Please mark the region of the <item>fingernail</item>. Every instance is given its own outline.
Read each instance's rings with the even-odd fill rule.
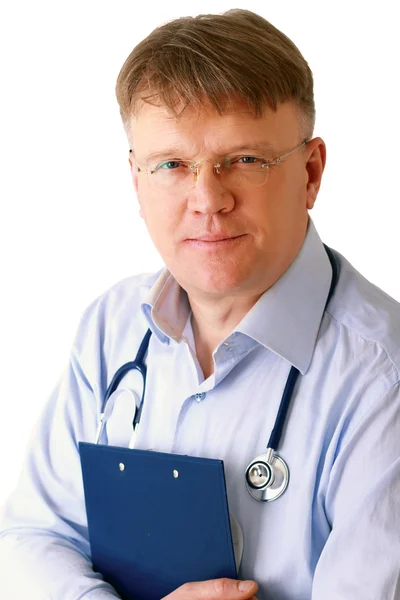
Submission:
[[[247,592],[251,590],[254,585],[254,582],[249,580],[245,581],[240,581],[238,587],[239,590],[243,592]]]

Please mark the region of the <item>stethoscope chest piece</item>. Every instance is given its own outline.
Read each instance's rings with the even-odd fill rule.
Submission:
[[[285,461],[280,457],[276,455],[268,449],[266,454],[262,454],[253,460],[246,469],[246,486],[249,492],[257,501],[268,502],[275,500],[281,496],[287,488],[289,480],[289,470]]]

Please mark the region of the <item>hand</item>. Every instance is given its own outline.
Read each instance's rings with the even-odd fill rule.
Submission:
[[[226,578],[222,578],[200,582],[191,582],[183,585],[161,600],[257,600],[254,595],[258,589],[258,585],[253,581],[240,581]]]

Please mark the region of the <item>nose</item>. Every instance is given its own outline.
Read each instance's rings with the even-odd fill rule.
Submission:
[[[211,214],[219,212],[230,212],[233,208],[235,204],[235,200],[231,192],[221,184],[218,173],[218,169],[210,161],[204,161],[194,169],[194,184],[188,196],[188,207],[191,211],[206,214]]]

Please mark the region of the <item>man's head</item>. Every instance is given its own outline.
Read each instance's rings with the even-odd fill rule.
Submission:
[[[291,41],[264,19],[248,11],[234,10],[222,15],[203,15],[175,20],[155,30],[135,48],[124,64],[117,81],[117,97],[132,151],[130,157],[133,179],[143,216],[153,240],[170,271],[189,294],[234,295],[259,295],[277,280],[296,255],[304,239],[310,209],[317,195],[325,162],[325,145],[319,137],[311,141],[315,117],[312,74],[301,54]],[[267,166],[269,162],[299,146],[297,150],[276,164]],[[211,163],[223,165],[220,169]]]

